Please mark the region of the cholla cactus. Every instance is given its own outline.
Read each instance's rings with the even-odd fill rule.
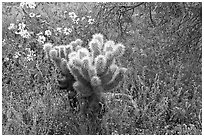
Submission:
[[[51,48],[47,45],[45,49],[46,52],[49,56],[60,69],[63,75],[67,77],[71,75],[75,78],[76,82],[73,83],[73,87],[81,98],[89,98],[87,105],[82,105],[82,110],[86,110],[91,107],[89,104],[94,104],[93,101],[100,101],[102,97],[101,95],[103,92],[107,92],[117,87],[122,80],[127,69],[120,67],[115,64],[115,59],[123,55],[125,50],[124,45],[120,44],[115,44],[114,41],[108,41],[104,42],[103,35],[99,34],[95,34],[92,39],[89,43],[89,49],[82,47],[82,41],[78,39],[72,42],[66,46],[60,46]],[[60,86],[65,89],[66,83],[68,78],[64,80],[59,81]],[[85,109],[85,106],[88,107],[87,109]]]

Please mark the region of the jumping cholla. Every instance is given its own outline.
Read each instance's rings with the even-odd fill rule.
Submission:
[[[78,39],[72,42],[68,45],[64,45],[58,46],[53,47],[52,44],[48,43],[44,45],[44,49],[46,53],[46,57],[50,58],[54,62],[57,67],[59,67],[63,76],[68,77],[71,75],[75,78],[76,82],[73,84],[73,88],[76,90],[78,95],[82,98],[93,96],[95,101],[101,101],[101,94],[109,91],[117,87],[122,80],[127,69],[120,67],[115,64],[115,59],[118,57],[123,55],[125,50],[125,46],[121,44],[116,44],[111,40],[104,42],[103,35],[101,34],[95,34],[92,39],[89,43],[89,49],[82,47],[82,40]],[[59,85],[62,87],[66,87],[67,81],[66,77],[64,80],[59,80]],[[93,105],[92,101],[88,102]]]

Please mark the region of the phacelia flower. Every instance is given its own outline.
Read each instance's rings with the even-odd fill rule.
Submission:
[[[30,18],[35,17],[35,13],[30,13],[29,16],[32,17]]]
[[[63,31],[65,35],[69,35],[72,31],[72,29],[70,28],[64,28]]]
[[[62,32],[62,28],[61,27],[57,27],[56,30],[61,33]]]
[[[26,2],[27,6],[32,9],[35,9],[36,5],[35,2]]]
[[[41,35],[39,36],[37,41],[42,44],[44,44],[44,43],[46,39],[44,36]]]
[[[8,28],[10,30],[15,29],[15,24],[13,23],[12,22]]]
[[[19,28],[17,29],[22,30],[24,29],[26,25],[22,22],[23,23],[19,23],[18,26]]]
[[[29,32],[26,30],[22,30],[20,34],[23,38],[29,38],[31,36]]]
[[[74,19],[78,16],[73,12],[69,12],[69,17],[73,19]]]
[[[88,23],[91,24],[92,24],[96,21],[93,19],[88,19]]]
[[[45,33],[46,36],[49,36],[53,33],[49,30],[46,30]]]

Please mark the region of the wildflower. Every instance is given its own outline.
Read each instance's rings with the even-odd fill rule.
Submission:
[[[15,29],[15,24],[13,23],[12,22],[8,28],[9,30],[14,29]]]
[[[32,9],[35,9],[36,5],[35,2],[26,2],[27,6]]]
[[[93,19],[89,19],[88,22],[90,24],[92,24],[96,21]]]
[[[78,16],[73,12],[69,12],[69,17],[73,19],[74,19]]]
[[[19,52],[15,52],[13,56],[13,58],[17,59],[18,58],[19,58],[21,54]]]
[[[62,28],[61,27],[57,27],[56,30],[61,33],[62,32]]]
[[[43,44],[45,42],[46,38],[44,36],[40,35],[38,38],[37,42],[38,40],[38,42]]]
[[[19,28],[17,29],[22,30],[24,29],[26,25],[22,22],[23,23],[19,23],[18,26]]]
[[[20,5],[21,9],[22,8],[25,6],[26,2],[21,2]]]
[[[65,35],[69,35],[71,33],[68,28],[64,28],[63,31]]]
[[[35,15],[34,13],[30,13],[29,15],[31,18],[36,16]]]
[[[82,17],[81,20],[82,21],[86,19],[85,17]]]
[[[29,38],[30,37],[30,33],[26,30],[24,30],[20,32],[20,35],[24,38]]]
[[[5,62],[9,61],[9,59],[10,58],[6,57],[4,59]]]
[[[49,30],[46,30],[45,33],[46,36],[49,36],[53,33]]]
[[[81,19],[79,18],[76,18],[72,19],[72,20],[74,24],[78,24],[78,21]]]

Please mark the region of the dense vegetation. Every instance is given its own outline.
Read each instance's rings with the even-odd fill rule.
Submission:
[[[150,134],[165,135],[173,134],[180,135],[202,135],[202,21],[202,3],[145,3],[141,2],[135,3],[56,3],[13,3],[9,2],[7,3],[2,3],[2,133],[18,135],[23,134],[31,135],[60,134],[70,134],[74,135],[83,134],[120,134],[146,135]],[[56,46],[65,45],[80,38],[83,42],[82,46],[88,49],[88,42],[91,41],[93,35],[99,33],[103,34],[105,40],[112,40],[125,46],[125,53],[120,57],[116,59],[116,63],[120,66],[128,69],[124,76],[123,80],[117,88],[106,93],[105,111],[100,119],[100,124],[98,129],[94,132],[91,131],[91,125],[90,121],[84,121],[80,114],[80,109],[77,98],[72,96],[72,84],[66,90],[59,87],[58,79],[62,78],[61,72],[52,61],[47,58],[43,48],[44,43],[51,43]]]

